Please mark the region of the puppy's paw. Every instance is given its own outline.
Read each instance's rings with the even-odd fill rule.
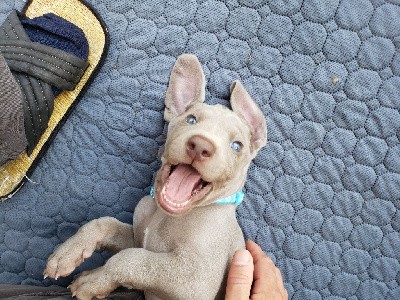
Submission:
[[[85,259],[91,256],[96,248],[96,243],[90,243],[89,241],[80,239],[74,236],[58,247],[53,254],[48,258],[47,264],[43,274],[45,278],[50,277],[56,279],[67,276],[73,272],[75,268],[81,264]]]
[[[116,281],[111,278],[110,273],[106,271],[104,267],[101,267],[94,270],[88,271],[83,272],[69,287],[73,296],[80,300],[89,300],[95,297],[99,299],[103,299],[107,297],[110,293],[118,287]]]

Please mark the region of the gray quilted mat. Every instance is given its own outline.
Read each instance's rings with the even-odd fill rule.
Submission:
[[[207,102],[227,104],[229,83],[240,78],[266,114],[269,131],[269,143],[257,157],[249,173],[246,202],[238,208],[238,218],[246,237],[257,241],[280,267],[291,299],[400,299],[400,113],[400,1],[396,0],[272,0],[268,1],[252,0],[152,0],[137,1],[121,0],[90,0],[107,23],[111,37],[110,51],[104,66],[89,90],[59,133],[27,184],[17,195],[0,206],[1,233],[0,283],[49,285],[55,282],[42,279],[42,271],[47,257],[57,245],[66,239],[88,220],[109,214],[129,223],[136,203],[147,191],[158,164],[158,152],[164,141],[163,100],[170,70],[177,56],[184,52],[196,53],[203,64],[207,79]],[[3,0],[0,4],[0,21],[15,6],[22,7],[21,1]],[[102,263],[108,254],[98,253],[82,267],[87,268]],[[66,286],[71,277],[56,282]]]

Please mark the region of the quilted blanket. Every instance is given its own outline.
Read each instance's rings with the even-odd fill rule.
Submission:
[[[266,114],[268,129],[268,144],[251,165],[246,186],[247,199],[236,211],[246,238],[255,240],[273,259],[281,270],[291,299],[400,299],[400,0],[162,0],[89,0],[107,24],[111,39],[110,52],[103,68],[62,128],[25,186],[12,198],[0,204],[0,283],[46,285],[67,285],[73,276],[56,281],[44,280],[42,274],[46,259],[56,246],[73,234],[84,223],[101,216],[112,216],[131,223],[132,213],[141,197],[148,193],[153,176],[159,165],[158,155],[165,139],[166,127],[163,120],[163,99],[172,66],[177,56],[185,52],[195,53],[203,65],[207,80],[206,102],[228,104],[230,82],[239,78]],[[22,8],[24,1],[2,0],[0,4],[0,23],[14,7]],[[92,268],[103,263],[108,253],[95,253],[80,269]]]

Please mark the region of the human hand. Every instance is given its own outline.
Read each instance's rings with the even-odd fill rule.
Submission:
[[[246,250],[237,250],[232,261],[228,275],[225,300],[284,300],[288,299],[288,294],[284,287],[282,277],[280,272],[273,262],[262,250],[257,244],[250,240],[246,242]]]

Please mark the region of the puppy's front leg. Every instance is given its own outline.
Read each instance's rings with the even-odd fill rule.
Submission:
[[[63,243],[55,251],[49,258],[44,273],[45,277],[48,276],[56,279],[68,275],[87,258],[91,256],[96,249],[104,248],[116,252],[133,246],[133,230],[132,225],[126,224],[119,221],[114,218],[108,217],[104,217],[92,221],[86,224],[78,230],[78,232]]]
[[[100,298],[104,298],[115,289],[119,286],[144,290],[149,293],[162,299],[214,299],[219,287],[219,283],[222,278],[218,278],[218,270],[215,274],[214,266],[220,269],[219,262],[205,261],[201,261],[193,255],[188,255],[184,253],[156,253],[140,248],[124,249],[109,259],[105,265],[95,270],[85,272],[71,284],[71,292],[81,300],[88,300],[95,297]],[[214,280],[210,280],[209,274],[217,275]],[[223,276],[223,269],[220,275]]]

